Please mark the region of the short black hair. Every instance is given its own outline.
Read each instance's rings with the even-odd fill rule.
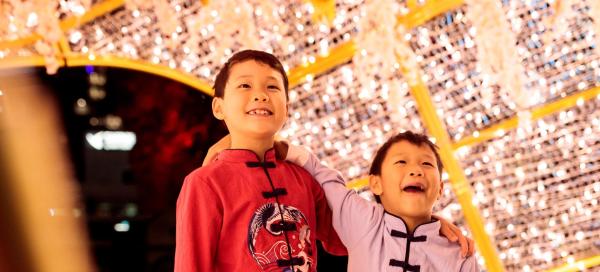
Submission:
[[[430,147],[434,154],[437,162],[438,170],[441,176],[443,169],[443,165],[440,157],[438,151],[438,147],[432,142],[429,139],[426,135],[409,131],[405,131],[397,134],[388,139],[377,151],[372,163],[369,171],[369,175],[375,175],[380,176],[383,162],[388,152],[392,145],[401,141],[406,141],[417,146],[421,146],[425,145]],[[377,202],[380,203],[380,199],[379,196],[375,195]]]
[[[215,81],[213,88],[214,92],[214,96],[222,98],[224,95],[225,88],[230,74],[231,69],[235,64],[250,60],[253,60],[265,64],[279,72],[282,76],[286,95],[288,99],[288,93],[289,83],[287,75],[280,61],[273,55],[264,51],[252,50],[244,50],[236,53],[231,57],[228,60],[223,66],[217,75]]]

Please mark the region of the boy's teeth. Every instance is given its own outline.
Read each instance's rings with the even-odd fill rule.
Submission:
[[[249,114],[254,115],[269,115],[269,112],[266,110],[253,110],[249,112]]]
[[[420,186],[412,185],[408,186],[403,189],[404,191],[415,192],[423,192],[424,190],[425,189]]]

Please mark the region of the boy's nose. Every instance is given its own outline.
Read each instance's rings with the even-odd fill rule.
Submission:
[[[413,166],[409,171],[410,171],[409,174],[411,176],[419,176],[417,177],[423,176],[423,172],[421,168],[417,166]]]
[[[269,99],[268,95],[266,93],[262,92],[255,92],[253,100],[257,102],[267,102]]]

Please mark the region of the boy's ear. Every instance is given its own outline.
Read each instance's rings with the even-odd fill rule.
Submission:
[[[369,185],[371,190],[373,194],[380,196],[382,194],[382,190],[381,177],[376,175],[370,175],[369,178]]]
[[[224,119],[224,116],[222,108],[223,99],[219,97],[214,97],[212,101],[212,108],[213,114],[217,120],[222,120]]]
[[[440,188],[437,198],[438,199],[442,196],[443,192],[444,184],[444,182],[440,180]]]

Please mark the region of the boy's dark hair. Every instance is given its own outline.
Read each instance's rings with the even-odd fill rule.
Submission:
[[[430,147],[434,154],[436,159],[439,173],[442,174],[443,167],[438,151],[437,152],[438,147],[433,143],[429,139],[426,135],[412,132],[413,131],[406,131],[401,133],[397,134],[386,141],[378,150],[372,163],[369,171],[369,175],[381,175],[381,168],[384,160],[388,152],[392,145],[401,141],[406,141],[417,146],[421,146],[426,145]],[[381,203],[379,196],[375,195],[375,197],[378,203]]]
[[[252,50],[244,50],[236,53],[231,57],[228,60],[223,66],[217,75],[215,81],[213,88],[215,97],[223,97],[228,78],[229,78],[231,68],[235,64],[250,60],[253,60],[265,64],[279,72],[282,76],[286,95],[288,99],[288,92],[289,84],[287,75],[280,61],[273,55],[264,51]]]
[[[430,147],[434,154],[437,162],[437,166],[441,175],[442,173],[443,167],[438,151],[437,152],[438,147],[433,143],[429,139],[426,135],[412,132],[413,131],[406,131],[401,133],[397,134],[389,139],[379,148],[371,165],[369,172],[370,175],[381,175],[381,167],[384,159],[392,145],[401,141],[406,141],[417,146],[421,146],[426,145]]]

